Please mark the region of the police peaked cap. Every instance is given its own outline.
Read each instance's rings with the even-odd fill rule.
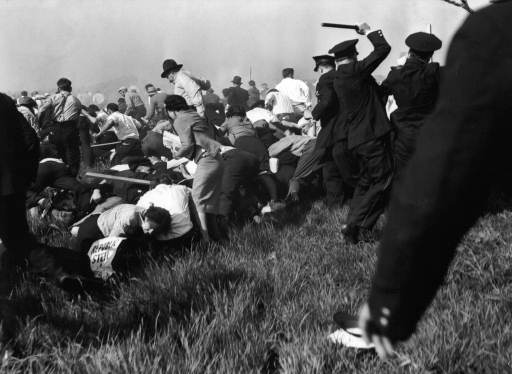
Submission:
[[[359,40],[358,39],[354,39],[352,40],[348,40],[340,43],[336,45],[329,50],[329,53],[333,53],[336,59],[351,56],[358,53],[355,47]]]
[[[313,57],[316,66],[315,66],[314,70],[315,72],[318,71],[319,66],[323,64],[324,65],[329,65],[333,66],[335,65],[334,61],[334,57],[330,55],[319,55]]]
[[[424,32],[418,32],[410,35],[406,38],[405,43],[407,46],[413,50],[421,52],[433,52],[440,49],[442,45],[442,41],[434,35]]]

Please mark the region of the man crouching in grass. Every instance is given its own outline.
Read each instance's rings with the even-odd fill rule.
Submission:
[[[107,237],[138,237],[144,234],[154,236],[169,231],[171,224],[171,216],[167,210],[159,207],[151,206],[147,209],[131,204],[120,204],[100,214],[95,214],[91,215],[78,225],[78,229],[75,247],[75,250],[83,253],[87,253],[93,243],[97,240]]]

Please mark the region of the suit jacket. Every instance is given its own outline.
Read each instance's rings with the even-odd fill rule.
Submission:
[[[334,137],[336,141],[346,139],[349,150],[367,142],[386,135],[391,129],[386,113],[384,104],[377,83],[371,74],[388,55],[391,49],[380,30],[368,34],[368,38],[375,48],[365,59],[338,66],[334,83],[334,88],[338,97],[340,112],[335,126]]]
[[[432,112],[437,101],[439,91],[440,71],[440,67],[438,63],[426,63],[417,58],[413,57],[407,60],[404,66],[392,69],[385,80],[381,83],[381,91],[386,96],[393,95],[398,107],[391,115],[392,124],[399,129],[407,128],[419,129],[428,115]]]
[[[418,138],[417,149],[398,184],[394,189],[387,223],[378,252],[378,262],[369,300],[370,308],[375,327],[394,340],[406,339],[414,330],[417,322],[431,301],[442,282],[461,238],[483,211],[491,186],[499,176],[510,182],[512,123],[512,70],[509,65],[512,60],[512,30],[509,25],[512,14],[512,1],[501,1],[470,15],[455,35],[448,53],[437,108],[426,121]],[[389,308],[388,324],[384,326],[379,321],[384,317],[383,308]]]
[[[227,99],[228,104],[231,106],[241,106],[247,109],[247,103],[249,98],[249,94],[248,91],[238,86],[234,86],[229,88],[229,93]]]
[[[334,81],[336,74],[335,70],[330,71],[321,75],[316,86],[317,103],[315,107],[312,111],[312,115],[315,120],[320,120],[322,128],[317,139],[316,148],[318,150],[327,148],[333,144],[332,135],[332,130],[339,108],[339,103],[334,88]]]

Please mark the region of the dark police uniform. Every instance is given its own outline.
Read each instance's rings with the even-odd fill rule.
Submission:
[[[429,63],[420,57],[421,52],[430,54],[441,47],[441,42],[438,38],[431,34],[421,32],[410,35],[406,40],[406,44],[411,48],[411,55],[403,66],[392,69],[388,76],[380,86],[385,95],[393,95],[398,108],[391,115],[391,119],[395,132],[393,144],[393,153],[395,165],[395,176],[400,173],[414,152],[417,137],[426,117],[432,112],[437,101],[439,89],[440,67],[438,63]]]
[[[506,173],[511,171],[512,105],[512,30],[509,23],[512,18],[512,1],[497,1],[492,5],[469,16],[454,37],[448,53],[437,108],[427,120],[418,139],[416,151],[394,191],[390,207],[389,217],[378,253],[378,263],[369,299],[373,328],[394,341],[408,338],[441,284],[456,251],[457,244],[482,212],[492,184],[500,177],[509,177]]]
[[[357,241],[359,229],[372,229],[386,205],[386,194],[390,185],[392,170],[392,164],[389,147],[389,135],[391,127],[386,114],[384,103],[377,84],[371,74],[388,55],[391,49],[380,30],[368,34],[368,38],[375,48],[365,59],[340,65],[336,72],[334,86],[339,102],[340,111],[334,132],[337,140],[344,144],[344,152],[348,152],[351,162],[355,164],[358,171],[358,178],[351,203],[347,223],[347,229],[344,233],[346,238],[351,241]],[[349,56],[356,53],[355,46],[357,39],[338,44],[330,50],[338,58]]]
[[[326,203],[330,205],[343,200],[343,180],[338,167],[332,155],[334,140],[333,142],[332,132],[336,117],[339,111],[339,103],[334,88],[334,81],[336,74],[335,69],[321,75],[317,83],[316,88],[317,103],[311,113],[314,120],[320,121],[321,129],[317,138],[315,151],[323,154],[322,160],[324,163],[322,170],[323,181],[327,196]],[[326,64],[334,66],[334,57],[329,55],[313,56],[316,64],[314,71],[318,70],[319,65]]]

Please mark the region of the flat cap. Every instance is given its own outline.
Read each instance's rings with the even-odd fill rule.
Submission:
[[[434,35],[424,32],[418,32],[410,35],[406,38],[405,42],[408,47],[416,51],[423,52],[433,52],[440,49],[442,45],[442,41]]]
[[[351,39],[353,40],[348,40],[340,43],[336,45],[329,50],[329,53],[333,53],[336,59],[345,57],[350,56],[354,54],[357,54],[357,51],[355,47],[359,40],[357,39]]]

